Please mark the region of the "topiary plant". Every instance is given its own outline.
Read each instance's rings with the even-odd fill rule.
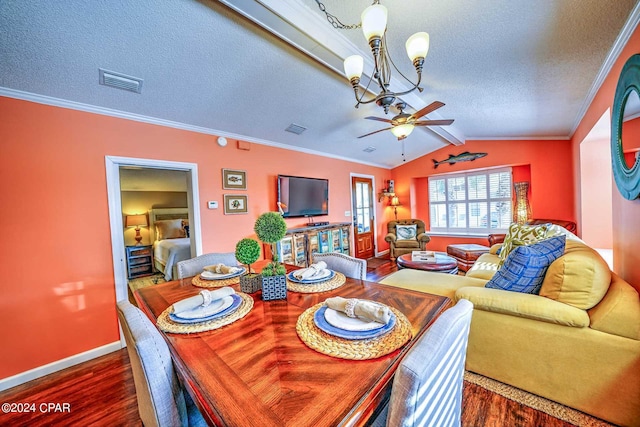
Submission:
[[[279,241],[285,236],[287,228],[286,223],[279,213],[275,212],[266,212],[258,217],[254,226],[254,230],[259,239],[264,243],[273,244]],[[286,274],[286,270],[284,266],[278,262],[277,256],[274,253],[273,261],[265,266],[262,271],[262,276],[269,276],[282,275]]]
[[[243,264],[247,265],[249,275],[252,271],[251,268],[251,264],[257,261],[260,256],[260,244],[256,240],[248,238],[244,238],[237,243],[235,251],[235,256],[238,261]]]

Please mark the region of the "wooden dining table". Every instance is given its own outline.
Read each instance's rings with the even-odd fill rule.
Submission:
[[[355,279],[347,278],[344,285],[331,291],[316,293],[300,293],[289,291],[286,300],[262,301],[260,292],[253,293],[254,306],[247,315],[231,324],[211,331],[189,334],[162,333],[168,344],[180,379],[210,425],[225,426],[363,426],[388,395],[391,388],[393,375],[402,358],[432,323],[452,303],[448,298]],[[308,347],[296,334],[296,320],[305,310],[333,296],[372,300],[398,309],[411,322],[413,337],[407,344],[387,355],[370,360],[348,360],[322,354]],[[134,294],[137,304],[154,323],[159,315],[173,303],[199,293],[201,289],[191,284],[192,277],[139,289]],[[239,291],[239,285],[233,285],[234,290]]]

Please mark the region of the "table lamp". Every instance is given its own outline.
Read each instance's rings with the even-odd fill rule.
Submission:
[[[391,201],[390,206],[394,207],[394,212],[396,222],[398,220],[397,215],[397,207],[401,205],[397,196],[393,196],[391,199]]]
[[[140,226],[148,226],[147,218],[146,214],[138,214],[134,215],[126,215],[125,226],[127,227],[131,227],[135,226],[136,236],[135,235],[136,245],[140,245],[141,243],[142,237],[140,233]]]

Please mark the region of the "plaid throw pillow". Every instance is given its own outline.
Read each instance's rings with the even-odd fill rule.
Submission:
[[[511,291],[535,294],[539,294],[547,269],[551,263],[564,254],[566,240],[566,236],[562,235],[544,240],[533,244],[521,245],[521,241],[514,241],[515,246],[503,265],[485,286],[487,288],[501,289]]]

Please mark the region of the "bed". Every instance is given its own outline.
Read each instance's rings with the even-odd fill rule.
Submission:
[[[176,277],[176,264],[180,261],[192,258],[191,254],[190,239],[187,234],[189,222],[188,212],[188,208],[166,208],[162,209],[153,209],[149,211],[150,231],[153,243],[155,269],[164,274],[165,280],[169,281]]]

